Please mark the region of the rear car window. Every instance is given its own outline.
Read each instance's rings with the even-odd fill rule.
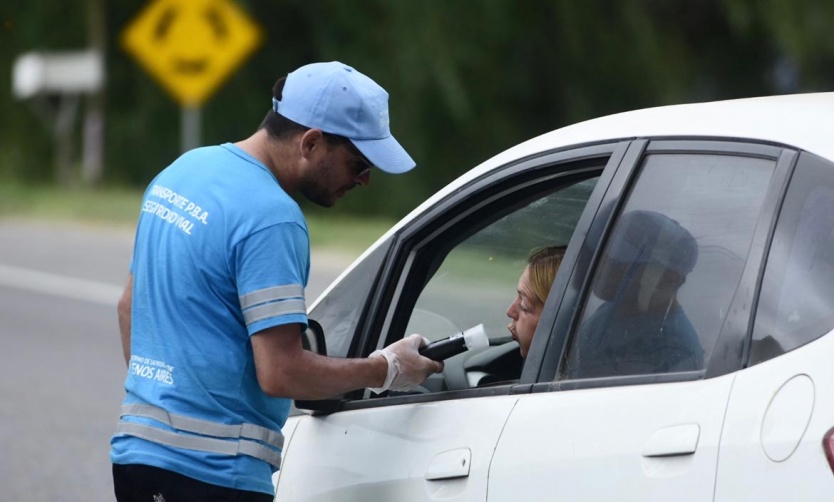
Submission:
[[[793,176],[779,217],[767,262],[755,323],[748,365],[753,365],[765,361],[810,342],[834,328],[834,164],[809,154],[802,154]]]
[[[606,240],[569,347],[562,378],[575,379],[697,371],[705,368],[740,280],[756,225],[775,166],[772,160],[738,156],[698,154],[654,154],[647,156]]]

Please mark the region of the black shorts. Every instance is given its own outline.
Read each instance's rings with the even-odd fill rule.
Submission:
[[[189,502],[193,501],[208,502],[272,502],[273,496],[265,493],[239,490],[219,486],[202,482],[194,479],[165,469],[137,464],[113,464],[113,474],[115,495],[118,502]]]

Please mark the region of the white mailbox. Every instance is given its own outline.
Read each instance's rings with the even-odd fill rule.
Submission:
[[[15,61],[13,69],[13,93],[17,99],[26,99],[41,94],[65,94],[88,93],[94,92],[100,89],[104,81],[103,58],[101,52],[96,50],[86,50],[69,52],[29,52],[18,57]]]

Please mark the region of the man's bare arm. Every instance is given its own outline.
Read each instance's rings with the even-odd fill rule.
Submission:
[[[299,325],[291,324],[270,328],[251,336],[258,381],[265,393],[274,397],[285,397],[295,399],[324,399],[362,388],[382,387],[389,373],[388,362],[385,357],[353,358],[334,358],[322,356],[303,349]],[[412,354],[406,354],[405,367],[421,382],[430,374],[442,370],[443,365],[418,355],[415,348]]]
[[[130,356],[131,328],[131,311],[133,280],[133,275],[130,273],[125,288],[119,300],[117,308],[119,329],[120,329],[123,352],[126,364],[129,364]]]

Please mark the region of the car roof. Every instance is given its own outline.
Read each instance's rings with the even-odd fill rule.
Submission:
[[[727,138],[743,138],[784,144],[812,152],[827,158],[834,158],[834,144],[831,140],[830,131],[834,130],[834,92],[761,97],[656,107],[620,113],[586,121],[555,130],[523,143],[512,149],[523,155],[524,150],[534,151],[551,148],[610,139],[637,137],[669,137],[692,136]]]
[[[567,147],[633,138],[734,138],[782,144],[810,152],[828,159],[834,159],[834,141],[831,133],[834,129],[834,92],[826,92],[760,97],[655,107],[614,114],[581,122],[548,132],[507,149],[473,168],[430,197],[394,226],[347,269],[343,276],[391,234],[431,206],[470,181],[510,162],[544,152]]]
[[[834,159],[834,143],[831,132],[834,128],[834,92],[760,97],[655,107],[614,114],[577,123],[543,134],[507,149],[467,172],[432,196],[405,218],[407,220],[469,181],[511,161],[566,147],[632,138],[734,138],[777,143],[808,151],[825,158]]]

